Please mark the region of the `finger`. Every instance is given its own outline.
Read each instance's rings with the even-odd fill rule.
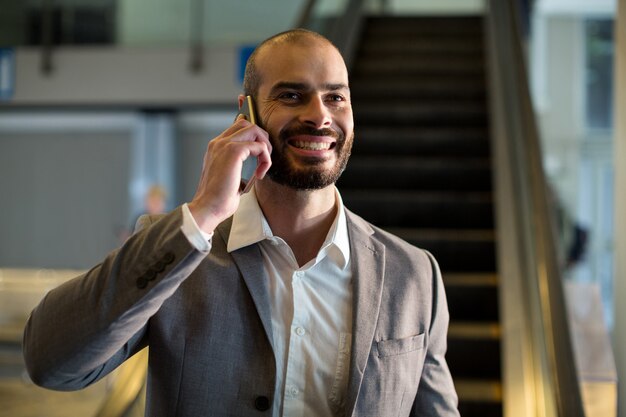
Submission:
[[[237,132],[247,127],[252,125],[245,117],[244,115],[238,115],[233,124],[223,131],[217,138],[231,136]]]
[[[256,125],[249,124],[248,126],[244,127],[230,135],[228,138],[229,140],[237,142],[250,141],[255,141],[266,142],[269,146],[269,134],[263,129]]]
[[[257,178],[263,179],[265,175],[271,166],[272,162],[271,161],[270,150],[265,142],[257,142],[260,146],[260,153],[256,154],[257,160],[257,166],[254,173]]]

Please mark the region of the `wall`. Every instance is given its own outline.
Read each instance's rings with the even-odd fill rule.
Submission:
[[[5,267],[72,268],[81,269],[96,263],[105,254],[119,245],[119,229],[126,228],[128,200],[126,191],[129,180],[130,118],[117,115],[83,116],[77,119],[59,115],[52,117],[9,115],[0,116],[0,194],[2,198],[2,215],[0,219],[0,266]]]
[[[40,70],[41,52],[33,48],[17,48],[15,70],[16,75],[14,97],[7,102],[0,104],[0,109],[4,106],[110,105],[135,106],[167,106],[234,103],[240,90],[238,46],[233,45],[206,48],[205,66],[200,73],[190,72],[190,55],[187,48],[92,48],[88,47],[76,48],[67,47],[55,49],[53,53],[53,72],[47,75]]]
[[[97,263],[110,251],[121,244],[132,229],[137,216],[143,212],[145,191],[154,183],[164,186],[168,194],[168,210],[190,200],[195,193],[208,141],[230,125],[236,112],[235,105],[225,110],[146,113],[134,111],[121,111],[114,113],[76,111],[54,112],[8,112],[0,115],[0,193],[2,200],[0,222],[0,266],[4,268],[58,268],[86,269]]]

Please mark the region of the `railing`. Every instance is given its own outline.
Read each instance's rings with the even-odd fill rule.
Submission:
[[[341,52],[348,67],[350,69],[356,50],[357,44],[360,38],[365,8],[365,2],[362,0],[353,0],[343,1],[342,8],[337,16],[333,17],[329,25],[319,25],[317,21],[316,11],[316,7],[320,2],[316,0],[307,0],[299,19],[298,20],[295,27],[303,27],[318,31],[329,38],[338,48]]]
[[[494,139],[495,180],[497,199],[497,224],[499,244],[498,261],[502,278],[500,292],[503,335],[503,357],[504,415],[508,417],[545,416],[578,417],[584,414],[567,317],[561,273],[556,250],[549,195],[543,170],[538,132],[530,97],[517,3],[510,0],[488,0],[486,32],[490,61],[489,79],[491,92],[492,127]]]
[[[105,398],[95,417],[119,417],[124,416],[128,417],[144,415],[145,403],[145,385],[147,372],[148,352],[148,348],[145,348],[127,361],[116,371],[115,382]],[[134,408],[138,411],[133,412]]]
[[[341,51],[348,68],[351,68],[356,49],[360,36],[363,22],[364,0],[350,0],[347,5],[343,14],[336,22],[328,36]]]

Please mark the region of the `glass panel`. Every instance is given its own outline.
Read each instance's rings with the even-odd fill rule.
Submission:
[[[613,19],[586,19],[585,24],[586,70],[586,123],[588,129],[611,129],[613,122],[612,108],[613,92],[613,58],[614,54],[613,35]]]

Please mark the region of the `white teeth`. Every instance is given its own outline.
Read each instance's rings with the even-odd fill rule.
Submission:
[[[308,150],[326,150],[330,149],[331,143],[315,142],[295,141],[294,144],[297,148]]]

